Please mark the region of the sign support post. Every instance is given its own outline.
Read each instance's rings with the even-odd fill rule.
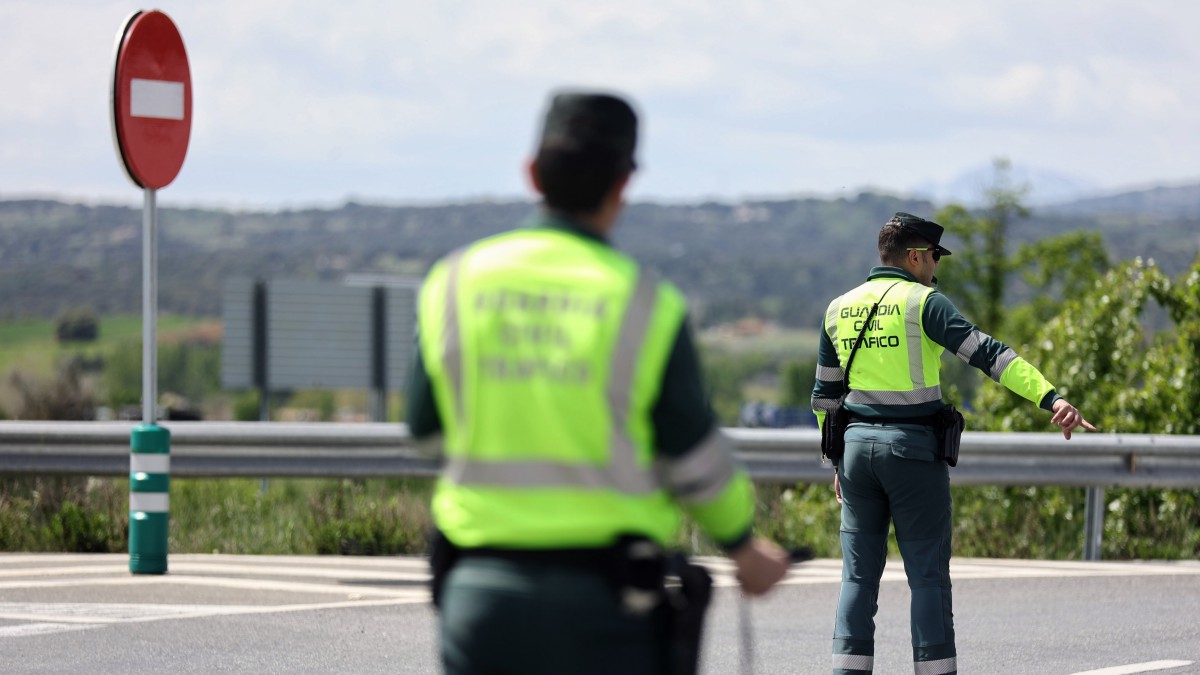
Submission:
[[[170,432],[157,425],[157,221],[156,192],[174,180],[183,163],[190,136],[192,99],[190,69],[181,36],[171,19],[158,10],[133,12],[118,31],[112,87],[112,122],[114,143],[123,168],[130,179],[143,190],[143,333],[142,424],[132,429],[130,464],[130,518],[129,537],[130,571],[135,574],[162,574],[166,572],[169,536]]]
[[[130,488],[130,571],[135,574],[161,574],[166,572],[169,534],[169,431],[156,425],[157,411],[157,229],[156,190],[145,187],[143,211],[143,330],[142,424],[132,429],[131,442]]]

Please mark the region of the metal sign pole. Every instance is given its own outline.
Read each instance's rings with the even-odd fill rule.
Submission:
[[[157,418],[157,343],[157,245],[156,190],[147,188],[144,192],[143,221],[143,370],[142,386],[143,400],[143,425],[153,426]]]
[[[144,191],[143,233],[143,424],[134,428],[131,437],[130,494],[130,571],[135,574],[161,574],[167,571],[169,508],[169,431],[156,425],[157,411],[157,234],[156,190],[147,187]]]

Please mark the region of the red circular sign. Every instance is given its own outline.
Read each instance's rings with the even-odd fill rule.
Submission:
[[[138,12],[130,16],[117,38],[116,59],[112,88],[112,117],[114,140],[127,175],[140,187],[158,190],[172,182],[182,166],[189,142],[192,113],[192,90],[189,65],[183,41],[175,25],[165,13],[154,11]]]

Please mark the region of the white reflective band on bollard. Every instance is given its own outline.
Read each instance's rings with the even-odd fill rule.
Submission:
[[[142,473],[151,474],[155,473],[164,474],[169,473],[170,469],[170,455],[163,453],[150,454],[146,453],[131,453],[130,473]]]
[[[161,512],[166,513],[169,509],[169,493],[144,493],[130,492],[130,512]]]

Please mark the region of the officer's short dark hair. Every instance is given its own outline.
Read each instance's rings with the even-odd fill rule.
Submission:
[[[637,118],[631,106],[624,100],[611,94],[567,92],[554,95],[547,112],[534,161],[534,167],[547,207],[569,213],[588,213],[598,209],[605,195],[628,173],[635,168],[634,154],[637,135]]]
[[[894,217],[884,224],[878,235],[878,251],[881,263],[888,265],[899,266],[907,255],[907,249],[911,247],[923,247],[932,245],[913,230],[905,226],[900,218]]]
[[[629,161],[616,156],[612,153],[599,150],[584,151],[550,147],[541,147],[533,162],[547,207],[567,213],[588,213],[596,211],[600,206],[603,199],[622,177],[633,168]]]

